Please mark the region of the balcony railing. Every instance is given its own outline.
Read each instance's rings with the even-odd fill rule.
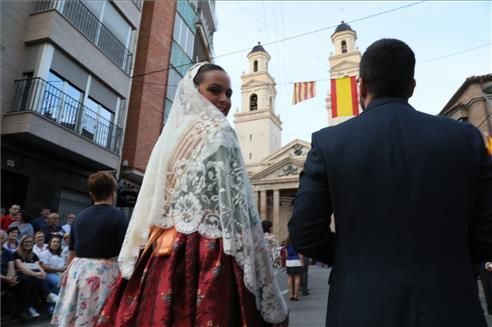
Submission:
[[[64,17],[98,48],[111,60],[118,66],[128,74],[130,73],[133,55],[111,32],[83,3],[78,0],[42,0],[37,3],[36,12],[55,9]]]
[[[70,96],[43,79],[39,78],[31,78],[15,81],[16,89],[14,105],[10,112],[32,112],[49,119],[57,124],[66,128],[88,139],[101,146],[117,153],[119,152],[122,133],[122,129],[110,121],[101,116]]]

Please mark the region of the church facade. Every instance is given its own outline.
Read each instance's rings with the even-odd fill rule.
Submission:
[[[248,55],[248,71],[241,76],[241,86],[242,106],[240,111],[234,115],[234,123],[257,203],[261,219],[271,220],[273,224],[273,231],[278,240],[284,241],[288,234],[287,225],[292,213],[292,203],[299,186],[299,175],[302,170],[308,153],[311,147],[309,143],[299,139],[295,139],[283,146],[281,140],[282,122],[276,111],[276,84],[274,78],[269,74],[268,65],[271,57],[261,44],[254,46]],[[336,50],[335,55],[330,56],[331,78],[350,76],[357,76],[361,54],[355,46],[356,34],[348,25],[342,22],[336,29],[331,38]],[[342,117],[335,121],[329,121],[330,125],[346,120],[352,117]],[[331,118],[329,103],[327,103],[328,114]]]

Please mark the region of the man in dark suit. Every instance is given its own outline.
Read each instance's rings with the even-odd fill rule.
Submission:
[[[472,125],[418,112],[407,103],[415,88],[414,72],[415,62],[414,52],[404,43],[393,39],[382,39],[371,45],[361,58],[359,91],[363,113],[347,122],[320,130],[312,135],[312,148],[305,163],[289,226],[290,235],[294,249],[307,256],[334,266],[329,295],[326,325],[333,327],[486,327],[486,322],[480,305],[473,264],[492,258],[492,158],[487,154],[481,133]],[[330,231],[330,216],[334,212],[336,219],[336,235]]]

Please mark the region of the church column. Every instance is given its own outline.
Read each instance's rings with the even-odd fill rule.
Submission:
[[[260,193],[260,217],[262,220],[267,218],[267,192],[266,190],[262,190]]]
[[[255,199],[258,212],[260,212],[260,191],[256,191],[254,192],[255,194]]]
[[[280,235],[280,193],[279,189],[275,189],[273,192],[273,231],[274,235],[278,238]]]

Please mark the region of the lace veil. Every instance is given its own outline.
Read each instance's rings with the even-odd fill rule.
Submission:
[[[269,257],[268,252],[248,175],[245,168],[236,134],[222,113],[211,103],[199,93],[193,82],[193,78],[203,63],[192,66],[180,83],[178,88],[169,118],[151,154],[139,194],[118,260],[121,272],[124,278],[129,279],[133,272],[141,249],[146,245],[152,225],[167,228],[174,226],[178,232],[188,234],[196,232],[207,238],[222,238],[224,252],[234,257],[237,263],[243,269],[245,286],[255,295],[257,307],[265,321],[272,323],[285,321],[287,314],[287,306],[280,293]]]

